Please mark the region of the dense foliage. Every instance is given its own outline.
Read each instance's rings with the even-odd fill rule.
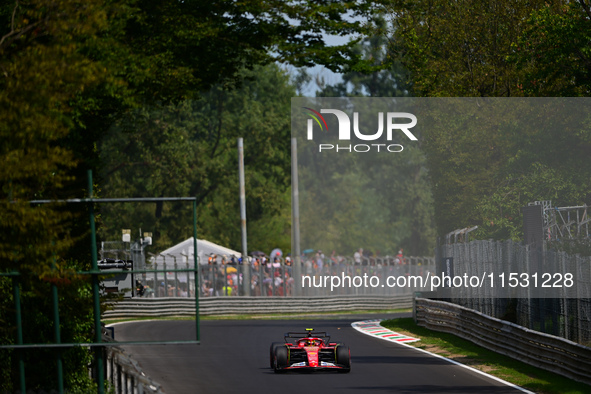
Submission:
[[[568,102],[536,102],[536,107],[519,108],[516,101],[506,101],[506,107],[470,105],[460,106],[449,100],[449,108],[442,108],[438,126],[424,131],[422,146],[426,155],[435,203],[435,217],[438,234],[443,235],[452,230],[478,225],[478,233],[472,234],[487,239],[522,239],[522,207],[533,201],[552,200],[554,206],[573,206],[591,203],[591,182],[588,157],[591,152],[591,134],[585,105]],[[390,48],[411,75],[413,94],[420,97],[488,97],[587,96],[589,91],[589,36],[591,32],[591,16],[589,2],[539,1],[530,2],[465,0],[452,3],[440,0],[407,2],[394,0],[387,7],[394,28]],[[548,123],[539,122],[538,116]]]
[[[74,99],[108,81],[108,76],[103,67],[83,53],[97,37],[108,32],[108,18],[119,11],[104,4],[69,1],[59,5],[53,2],[5,3],[0,10],[3,34],[0,40],[0,67],[2,74],[0,81],[0,156],[3,164],[0,168],[0,191],[2,198],[0,213],[0,264],[3,271],[21,271],[20,280],[24,338],[29,343],[53,342],[53,330],[46,317],[51,309],[50,283],[60,283],[63,341],[84,341],[91,333],[87,317],[92,314],[87,281],[70,278],[67,268],[88,267],[88,264],[75,264],[76,260],[88,262],[88,252],[73,257],[82,232],[71,233],[84,224],[84,219],[76,221],[78,209],[71,210],[64,206],[32,205],[26,201],[37,199],[52,199],[64,197],[75,183],[75,169],[78,155],[92,150],[92,146],[79,146],[78,152],[72,149],[70,134],[77,126],[79,108]],[[56,387],[55,359],[51,352],[25,352],[24,357],[28,367],[27,382],[32,390]],[[78,349],[64,353],[65,364],[72,371],[67,380],[68,387],[87,387],[90,382],[85,370],[88,364],[88,352]],[[15,321],[10,280],[5,279],[2,288],[2,299],[7,300],[7,307],[2,309],[2,337],[6,344],[16,341]],[[9,351],[3,350],[1,391],[16,391],[17,374],[15,359]]]
[[[290,250],[290,155],[290,130],[289,117],[290,99],[295,93],[288,76],[274,64],[245,72],[239,88],[232,90],[217,85],[202,95],[200,99],[162,106],[155,105],[135,110],[123,118],[112,127],[101,146],[101,159],[104,182],[101,188],[105,196],[155,197],[195,196],[198,200],[198,237],[240,250],[240,233],[237,138],[242,136],[244,145],[249,241],[251,250],[269,250],[278,246],[286,250]],[[123,228],[153,232],[155,244],[153,250],[162,250],[192,235],[192,205],[185,203],[136,204],[103,206],[101,232],[106,240],[119,240]]]
[[[432,255],[436,238],[433,217],[433,203],[425,157],[420,144],[408,144],[404,141],[392,141],[405,144],[404,152],[397,154],[360,154],[331,156],[324,161],[324,156],[300,158],[301,170],[300,180],[302,200],[300,205],[303,248],[323,249],[326,253],[334,250],[340,254],[351,255],[360,248],[364,248],[366,254],[395,255],[402,248],[409,256]],[[361,41],[354,49],[378,70],[368,74],[352,70],[343,73],[341,82],[334,85],[321,86],[316,97],[409,97],[411,80],[398,60],[393,58],[388,46],[387,26],[382,16],[377,16],[375,34]]]
[[[345,74],[343,85],[323,86],[322,95],[523,97],[532,96],[588,96],[590,87],[591,7],[589,1],[424,1],[236,1],[17,0],[0,4],[0,269],[4,272],[18,270],[25,315],[25,342],[51,342],[52,328],[47,316],[51,283],[59,285],[63,341],[85,341],[92,337],[89,283],[72,272],[89,268],[88,218],[83,204],[29,204],[30,200],[80,198],[87,194],[86,170],[94,169],[97,193],[103,197],[197,196],[199,201],[199,235],[238,249],[238,229],[236,137],[244,137],[246,160],[250,249],[289,248],[289,98],[295,90],[275,61],[303,67],[318,64]],[[433,236],[432,209],[438,234],[477,224],[482,238],[520,238],[521,230],[520,207],[533,200],[551,199],[558,205],[591,204],[589,111],[583,105],[575,111],[567,129],[543,125],[525,133],[520,126],[520,112],[503,122],[474,123],[469,108],[458,109],[446,132],[423,130],[421,144],[398,168],[400,182],[372,195],[377,203],[393,202],[384,220],[397,222],[399,232],[383,239],[421,253]],[[186,239],[189,222],[175,220],[174,212],[186,219],[189,207],[157,203],[140,207],[106,206],[100,218],[103,239],[119,237],[121,227],[154,232],[156,242],[163,246]],[[54,389],[53,354],[27,355],[28,389]],[[80,350],[64,354],[70,390],[88,388],[88,354]],[[0,280],[2,343],[15,342],[11,279]],[[1,391],[16,390],[13,353],[2,351]],[[380,214],[330,201],[320,209],[348,211],[342,222]],[[361,188],[385,182],[378,174],[370,180],[362,172],[345,174],[348,182]],[[329,47],[325,42],[325,33],[356,38],[354,43]],[[355,201],[354,188],[331,191]],[[379,21],[378,12],[390,18],[389,25]],[[371,39],[360,41],[377,27]]]
[[[231,182],[229,148],[235,144],[235,135],[255,136],[244,144],[251,149],[248,161],[258,168],[248,181],[255,196],[249,207],[255,218],[278,213],[285,200],[285,165],[273,140],[285,130],[278,126],[277,135],[256,134],[257,120],[264,119],[264,97],[272,87],[259,88],[259,106],[235,103],[233,109],[246,112],[226,121],[233,134],[225,135],[229,128],[190,129],[194,140],[182,142],[181,124],[167,129],[154,116],[165,119],[196,104],[209,119],[192,119],[201,127],[220,118],[215,94],[225,95],[252,70],[278,60],[299,66],[319,63],[337,71],[345,66],[357,69],[367,67],[346,45],[331,47],[324,44],[323,32],[340,35],[366,32],[363,15],[372,11],[372,2],[346,1],[219,1],[54,0],[11,1],[0,4],[0,157],[3,164],[0,168],[0,264],[2,271],[19,270],[28,342],[43,342],[51,339],[52,328],[42,313],[47,306],[49,283],[58,283],[63,340],[87,341],[93,336],[85,318],[91,313],[87,281],[74,277],[71,271],[90,268],[88,219],[83,205],[29,204],[28,200],[80,198],[87,194],[86,171],[113,175],[113,182],[101,190],[104,179],[96,177],[95,189],[100,196],[124,191],[117,182],[125,182],[125,168],[116,169],[111,161],[102,165],[99,148],[107,134],[114,139],[104,145],[107,150],[118,138],[136,149],[140,129],[128,127],[134,120],[163,135],[141,134],[154,144],[145,161],[153,164],[149,173],[164,176],[183,175],[182,160],[194,168],[194,184],[179,182],[170,193],[186,192],[200,197],[203,224],[224,239],[225,229],[232,228],[218,212],[225,210],[233,189],[218,191],[215,185]],[[45,353],[27,360],[27,390],[55,389],[53,358]],[[88,380],[87,362],[81,359],[68,366],[67,390],[85,389],[79,378]],[[12,391],[17,378],[9,352],[3,352],[1,391]],[[3,309],[1,336],[6,343],[14,342],[14,308]],[[197,162],[178,156],[178,150],[188,146],[204,156]],[[156,181],[145,190],[133,190],[162,196],[166,182]],[[2,300],[12,300],[10,280],[3,281]],[[170,160],[168,168],[156,165],[162,152]],[[274,148],[256,156],[254,148]],[[158,144],[169,142],[173,142],[169,152]],[[220,136],[217,147],[208,133]],[[277,220],[275,227],[284,231],[285,224]],[[252,121],[240,130],[243,120],[252,117]],[[205,137],[207,144],[191,145]],[[348,22],[343,15],[351,16],[356,21]],[[260,163],[268,159],[269,169]],[[128,193],[116,197],[130,197]]]

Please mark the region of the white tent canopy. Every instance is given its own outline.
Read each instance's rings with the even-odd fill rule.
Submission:
[[[157,254],[155,254],[149,259],[152,264],[156,263],[159,266],[165,263],[171,267],[176,263],[185,267],[187,262],[191,267],[193,264],[194,246],[193,237],[188,239]],[[212,253],[217,255],[217,262],[220,263],[223,255],[229,260],[233,255],[237,258],[241,257],[241,253],[206,240],[197,239],[197,254],[200,264],[208,264],[208,258]]]

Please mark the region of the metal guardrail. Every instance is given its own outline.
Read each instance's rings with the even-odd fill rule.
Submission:
[[[587,384],[591,384],[591,348],[576,343],[562,338],[531,330],[503,320],[487,316],[477,311],[447,302],[416,298],[414,306],[414,316],[418,325],[437,331],[452,333],[483,347],[542,369],[550,371]]]
[[[105,358],[106,366],[105,370],[106,374],[106,380],[110,383],[112,390],[109,391],[118,394],[164,394],[160,385],[144,374],[137,362],[130,357],[121,349],[117,347],[108,347],[106,350],[106,356]]]
[[[317,313],[339,311],[370,310],[388,310],[408,308],[412,308],[412,295],[392,296],[343,296],[305,297],[217,297],[201,298],[199,302],[200,315],[260,314],[287,313]],[[124,300],[112,305],[112,309],[105,311],[102,319],[113,319],[158,316],[195,316],[195,298],[134,298]]]

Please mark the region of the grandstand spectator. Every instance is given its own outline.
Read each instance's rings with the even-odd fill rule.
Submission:
[[[397,256],[395,257],[399,260],[399,264],[406,264],[403,253],[403,249],[401,248],[398,252]]]
[[[316,268],[318,273],[321,273],[323,270],[323,263],[324,255],[321,250],[319,250],[316,255]]]
[[[336,257],[336,252],[334,249],[331,254],[330,259],[332,265],[336,265],[339,262],[337,256]]]
[[[158,288],[158,297],[165,297],[166,295],[165,283],[163,282],[161,282],[159,287]]]
[[[358,251],[354,253],[354,259],[355,265],[361,265],[363,254],[363,249],[361,248],[360,247]]]
[[[144,287],[140,280],[136,280],[136,294],[141,297],[142,296],[144,295]]]

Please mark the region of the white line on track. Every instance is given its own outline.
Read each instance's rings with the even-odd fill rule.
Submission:
[[[521,391],[528,394],[536,394],[533,392],[499,378],[491,375],[484,372],[451,359],[427,351],[410,345],[410,344],[402,342],[396,342],[399,344],[430,355],[447,361],[451,363],[472,371],[487,377],[491,379]],[[388,338],[363,330],[361,326],[376,322],[374,323],[379,323],[382,319],[377,319],[375,320],[371,320],[355,322],[351,324],[354,329],[366,335],[372,336],[376,338],[384,340],[392,343],[393,341]],[[394,334],[396,333],[392,331],[385,328],[383,329],[388,330]]]

